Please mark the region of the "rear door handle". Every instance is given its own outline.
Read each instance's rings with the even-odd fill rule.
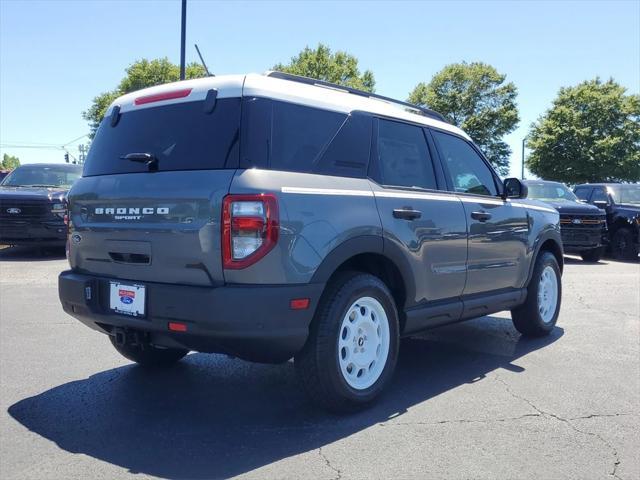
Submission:
[[[481,222],[485,222],[488,220],[492,217],[491,213],[486,212],[482,211],[476,211],[471,213],[471,218],[472,218]]]
[[[406,207],[399,209],[393,209],[393,215],[395,218],[407,220],[414,220],[420,218],[422,214],[421,211],[412,209],[411,207]]]

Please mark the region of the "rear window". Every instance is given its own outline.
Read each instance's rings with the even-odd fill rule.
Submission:
[[[84,176],[147,172],[148,168],[145,164],[120,158],[131,153],[149,153],[158,158],[158,171],[217,169],[238,167],[240,112],[240,98],[226,98],[217,100],[215,108],[211,113],[204,113],[204,101],[184,102],[171,105],[147,108],[122,113],[115,127],[111,126],[110,118],[105,118],[99,128],[87,157],[84,169]]]

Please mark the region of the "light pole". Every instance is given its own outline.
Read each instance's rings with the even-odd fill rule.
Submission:
[[[525,146],[528,135],[522,139],[522,156],[521,175],[521,179],[524,180],[525,172]]]
[[[180,80],[185,80],[185,51],[186,29],[186,0],[182,0],[181,28],[181,33],[180,68]]]

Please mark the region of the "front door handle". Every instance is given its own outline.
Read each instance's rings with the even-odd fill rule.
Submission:
[[[412,209],[411,207],[406,207],[399,209],[393,209],[393,215],[395,218],[407,220],[414,220],[420,218],[422,214],[421,211]]]
[[[492,217],[491,213],[486,212],[482,211],[476,211],[471,213],[471,218],[472,218],[481,222],[485,222],[488,220]]]

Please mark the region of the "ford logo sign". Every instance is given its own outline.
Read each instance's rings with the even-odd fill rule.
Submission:
[[[120,299],[121,302],[128,305],[133,303],[133,298],[129,296],[121,296]]]
[[[572,221],[573,224],[580,224],[582,223],[581,219],[577,218],[574,218]]]
[[[21,213],[21,209],[19,208],[8,208],[6,211],[7,213],[12,214],[19,214]]]

